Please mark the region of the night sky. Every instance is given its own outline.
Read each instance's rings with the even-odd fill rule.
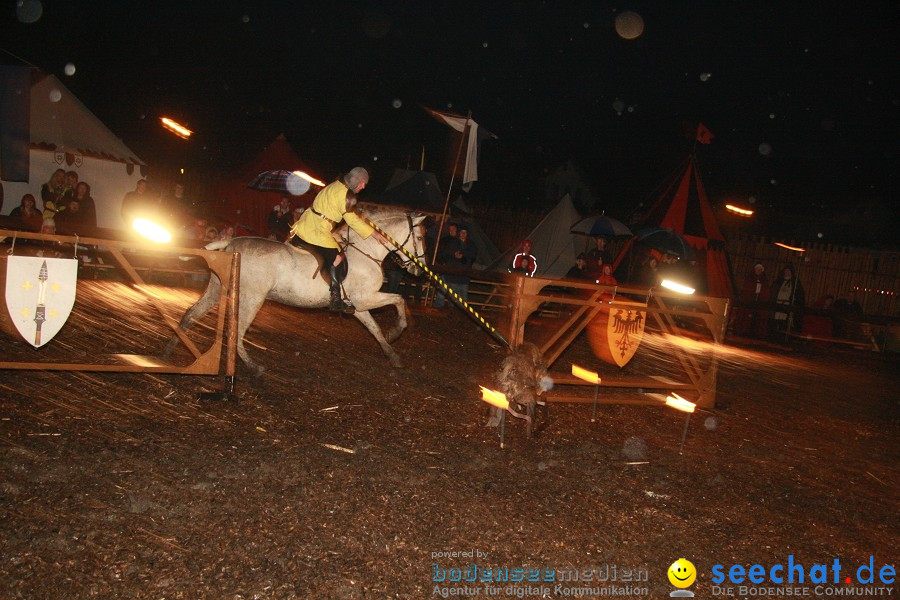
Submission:
[[[542,205],[539,177],[571,157],[587,172],[601,200],[597,208],[623,216],[641,202],[690,154],[697,124],[703,122],[716,136],[712,144],[696,151],[712,203],[755,201],[762,224],[815,221],[827,241],[892,243],[896,222],[898,147],[898,3],[690,2],[407,2],[44,2],[40,19],[24,24],[9,1],[2,22],[3,63],[23,64],[12,55],[57,76],[148,164],[222,173],[250,159],[282,131],[302,158],[328,178],[359,163],[373,171],[373,186],[383,186],[395,167],[418,167],[423,144],[427,166],[446,184],[447,131],[423,112],[421,106],[466,113],[500,137],[486,143],[473,200]],[[616,30],[616,18],[627,10],[641,15],[644,28],[638,37],[626,40]],[[188,143],[167,134],[157,124],[165,114],[197,132]]]

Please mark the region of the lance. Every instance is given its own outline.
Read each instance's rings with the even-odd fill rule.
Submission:
[[[389,242],[424,271],[431,280],[442,288],[446,296],[448,297],[470,315],[487,330],[490,334],[509,348],[511,348],[510,344],[493,326],[444,282],[442,278],[432,271],[421,259],[413,255],[381,228],[370,220],[366,219],[367,223],[386,238]]]
[[[45,313],[45,306],[46,286],[48,279],[48,270],[46,260],[44,260],[40,269],[38,278],[40,282],[39,286],[38,303],[35,312],[35,316],[34,320],[36,325],[34,346],[40,346],[42,323],[46,320]]]

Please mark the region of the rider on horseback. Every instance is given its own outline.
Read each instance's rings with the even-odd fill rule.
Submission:
[[[356,201],[356,194],[364,189],[369,179],[368,171],[361,167],[355,167],[340,179],[324,187],[317,195],[310,210],[305,211],[292,228],[292,234],[321,255],[330,275],[330,310],[351,314],[356,310],[348,298],[341,298],[341,283],[346,275],[346,269],[337,269],[342,261],[341,251],[331,232],[343,221],[362,237],[367,238],[373,235],[381,244],[387,244],[387,240],[353,211]]]

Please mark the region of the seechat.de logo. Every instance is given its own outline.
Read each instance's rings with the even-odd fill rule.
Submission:
[[[693,597],[694,593],[684,588],[689,587],[695,582],[697,574],[696,568],[691,562],[684,558],[678,558],[669,568],[667,572],[668,578],[671,584],[678,589],[671,592],[669,597]]]

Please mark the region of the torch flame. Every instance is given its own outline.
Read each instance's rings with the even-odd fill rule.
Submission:
[[[507,411],[509,407],[509,402],[504,394],[484,387],[485,386],[479,386],[482,392],[482,400],[492,405]]]
[[[297,170],[292,173],[293,174],[304,179],[317,186],[324,187],[326,184],[322,181],[302,171]]]
[[[747,217],[751,216],[755,213],[753,210],[745,209],[731,204],[727,204],[726,207],[727,210],[736,214]]]
[[[686,400],[675,393],[673,393],[666,397],[666,405],[681,411],[691,413],[695,411],[696,404]]]
[[[599,384],[601,380],[600,376],[595,372],[590,371],[583,368],[577,365],[572,364],[571,371],[573,375],[585,381],[592,383]]]
[[[184,139],[187,139],[191,136],[193,132],[175,121],[167,117],[161,117],[162,126]]]
[[[799,247],[795,247],[779,242],[775,242],[775,245],[790,250],[798,252],[802,252],[800,253],[807,251],[803,248]]]

